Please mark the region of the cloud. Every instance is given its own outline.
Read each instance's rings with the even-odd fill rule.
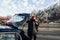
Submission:
[[[40,2],[44,2],[46,0],[39,0]]]
[[[9,5],[9,2],[11,2],[11,0],[3,0],[2,3],[2,5],[0,5],[5,7]]]
[[[41,4],[44,4],[45,0],[39,0]]]
[[[54,7],[52,6],[59,2],[59,0],[51,0],[52,2],[44,8],[48,9],[50,7]]]
[[[28,6],[28,0],[23,0],[23,4],[25,8],[26,7]]]
[[[38,1],[36,0],[32,0],[33,3],[36,3]]]
[[[34,8],[30,5],[28,5],[28,6],[22,9],[23,14],[24,12],[29,13],[31,13],[33,9]]]
[[[39,4],[37,3],[44,4],[45,0],[32,0],[32,2],[37,4]]]
[[[45,2],[45,0],[32,0],[33,4],[32,7],[35,9],[40,9],[40,6],[42,8]]]
[[[12,13],[15,14],[15,13],[19,13],[20,12],[20,13],[23,13],[23,12],[32,12],[34,9],[41,9],[44,8],[45,6],[42,5],[45,5],[44,3],[45,3],[46,0],[31,0],[32,3],[31,4],[28,3],[28,0],[3,0],[0,7],[0,13],[5,13],[6,16],[7,14],[12,14]],[[54,2],[56,0],[52,1],[52,0],[49,1],[52,1],[51,3]],[[49,3],[49,2],[48,3]],[[46,5],[47,5],[47,4]]]
[[[16,3],[11,0],[3,0],[0,7],[0,12],[1,14],[0,15],[3,15],[4,13],[5,16],[9,14],[11,14],[11,15],[15,14],[16,13],[18,8],[16,4],[14,4]],[[12,13],[13,13],[13,14],[12,14]]]

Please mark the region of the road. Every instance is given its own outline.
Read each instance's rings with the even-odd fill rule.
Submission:
[[[60,28],[39,28],[39,30],[37,34],[37,40],[60,40]],[[26,33],[27,32],[27,28],[24,28],[24,32]]]

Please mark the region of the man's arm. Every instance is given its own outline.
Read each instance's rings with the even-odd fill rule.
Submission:
[[[35,22],[35,26],[38,33],[38,30],[39,22]]]

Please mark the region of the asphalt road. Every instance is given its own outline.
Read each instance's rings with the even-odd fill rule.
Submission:
[[[55,29],[57,28],[39,28],[39,30],[37,34],[37,40],[60,40],[60,28]],[[24,28],[24,29],[25,34],[27,32],[27,28]],[[26,35],[27,35],[28,34],[26,34]]]
[[[41,30],[43,31],[39,31],[37,35],[37,40],[60,40],[60,31],[55,31],[57,30],[51,31],[45,31]]]

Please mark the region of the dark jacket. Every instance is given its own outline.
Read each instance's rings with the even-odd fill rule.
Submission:
[[[33,31],[33,22],[35,22],[35,20],[31,19],[28,21],[27,20],[28,26],[28,31]]]

